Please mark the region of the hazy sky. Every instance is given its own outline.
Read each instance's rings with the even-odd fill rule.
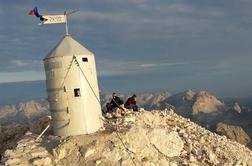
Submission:
[[[66,1],[60,0],[0,0],[0,17],[1,21],[0,32],[0,82],[6,82],[44,79],[42,60],[63,36],[64,32],[64,25],[58,25],[38,26],[39,20],[28,15],[29,10],[37,5],[41,13],[50,14],[56,14],[61,13],[65,10],[80,9],[80,11],[69,18],[69,31],[73,37],[96,54],[98,74],[102,78],[111,78],[110,86],[121,83],[124,89],[130,88],[142,90],[168,89],[179,91],[191,88],[197,90],[205,89],[222,96],[245,96],[252,95],[252,54],[252,0],[246,0],[70,0]]]

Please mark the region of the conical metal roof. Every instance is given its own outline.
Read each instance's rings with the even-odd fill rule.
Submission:
[[[56,46],[44,59],[56,57],[61,56],[85,55],[93,55],[93,53],[91,52],[75,40],[69,35],[65,35],[63,38]]]

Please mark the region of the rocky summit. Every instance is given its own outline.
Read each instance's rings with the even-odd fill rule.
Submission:
[[[142,109],[138,112],[133,112],[129,110],[122,110],[118,109],[111,113],[107,113],[104,117],[104,128],[94,134],[69,137],[62,138],[50,135],[46,135],[36,141],[36,135],[28,131],[17,143],[16,148],[6,150],[2,159],[2,164],[11,166],[18,165],[58,165],[62,166],[67,165],[102,165],[100,166],[121,165],[129,166],[136,165],[166,166],[187,165],[193,166],[200,165],[245,165],[252,166],[252,152],[243,145],[228,139],[224,136],[217,135],[176,114],[172,109],[146,111]]]

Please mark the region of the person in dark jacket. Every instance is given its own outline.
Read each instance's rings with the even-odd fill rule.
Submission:
[[[112,96],[112,98],[110,102],[106,104],[107,112],[111,112],[113,109],[114,108],[120,108],[120,104],[121,106],[123,104],[123,100],[121,99],[119,99],[121,98],[117,96],[116,93],[113,93]]]
[[[138,107],[136,103],[136,97],[137,97],[134,93],[133,96],[129,97],[124,105],[125,108],[129,109],[133,109],[133,111],[138,111]]]

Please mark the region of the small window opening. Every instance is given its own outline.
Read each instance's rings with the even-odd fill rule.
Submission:
[[[53,70],[51,70],[49,74],[50,78],[54,78],[55,74]]]
[[[83,62],[88,62],[88,58],[84,57],[82,59]]]
[[[80,90],[81,89],[78,88],[74,89],[74,96],[77,97],[81,96],[80,91]]]

